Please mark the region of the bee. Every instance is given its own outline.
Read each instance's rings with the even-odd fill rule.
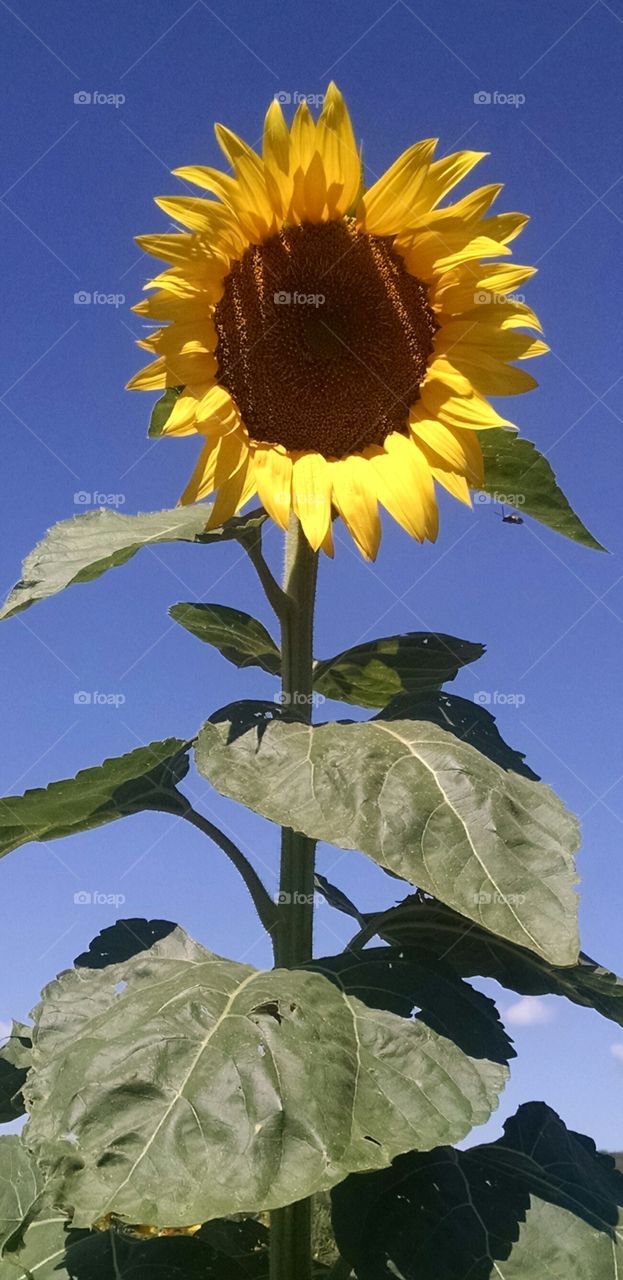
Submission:
[[[506,514],[504,507],[502,507],[502,522],[507,524],[518,525],[522,525],[524,522],[522,517],[513,512]]]

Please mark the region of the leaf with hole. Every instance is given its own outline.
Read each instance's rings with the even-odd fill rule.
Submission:
[[[46,988],[37,1011],[33,1068],[27,1081],[28,1122],[26,1140],[57,1189],[58,1203],[75,1213],[74,1225],[85,1228],[110,1211],[130,1222],[167,1222],[173,1226],[278,1207],[332,1186],[351,1171],[382,1167],[416,1140],[423,1146],[458,1140],[490,1114],[507,1077],[511,1047],[488,999],[446,975],[433,993],[463,1014],[456,1041],[441,1012],[437,1020],[399,1016],[367,995],[383,966],[386,989],[399,982],[393,1005],[408,1013],[425,989],[425,979],[403,964],[388,975],[384,958],[362,976],[359,996],[350,993],[357,981],[338,959],[321,962],[327,972],[276,969],[268,973],[210,954],[178,929],[127,961],[101,969],[68,970]]]
[[[623,1179],[610,1156],[599,1154],[591,1140],[566,1128],[555,1112],[543,1103],[527,1103],[506,1122],[502,1139],[461,1151],[442,1146],[431,1152],[414,1152],[397,1158],[389,1170],[350,1177],[332,1192],[334,1229],[339,1250],[355,1269],[358,1280],[465,1280],[618,1280],[623,1262]]]

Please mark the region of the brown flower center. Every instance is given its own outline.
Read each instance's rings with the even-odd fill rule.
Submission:
[[[350,220],[289,227],[261,244],[249,247],[225,280],[224,294],[216,309],[218,380],[232,394],[252,439],[282,445],[291,450],[315,450],[327,457],[340,457],[383,442],[391,431],[406,431],[409,407],[414,403],[430,357],[437,327],[424,283],[408,273],[390,238],[362,234]]]

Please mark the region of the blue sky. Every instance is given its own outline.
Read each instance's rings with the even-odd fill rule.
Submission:
[[[141,327],[130,309],[152,269],[131,238],[167,227],[151,197],[177,190],[167,170],[189,163],[220,164],[211,124],[220,119],[255,143],[271,96],[321,93],[332,76],[347,95],[371,179],[414,139],[439,135],[441,152],[463,146],[491,152],[478,171],[479,182],[505,181],[498,207],[533,215],[514,256],[540,268],[525,292],[541,316],[553,353],[539,363],[540,390],[501,405],[548,456],[575,507],[612,554],[591,553],[528,521],[522,527],[506,526],[493,504],[467,510],[444,499],[438,544],[421,548],[388,522],[378,562],[367,567],[341,532],[335,561],[321,566],[316,651],[322,657],[369,636],[430,628],[487,644],[487,655],[452,686],[467,698],[487,691],[503,734],[583,819],[581,918],[584,948],[603,963],[623,972],[621,927],[623,792],[619,680],[623,617],[620,488],[623,461],[619,267],[623,237],[620,82],[623,10],[600,0],[552,0],[544,5],[495,0],[397,1],[341,0],[318,5],[154,0],[96,3],[0,0],[3,137],[0,213],[5,254],[0,412],[5,440],[0,585],[7,590],[19,575],[20,562],[49,525],[84,509],[73,494],[111,495],[122,513],[174,506],[198,450],[193,441],[147,442],[145,435],[151,397],[125,394],[123,385],[143,360],[132,344]],[[272,623],[251,570],[236,547],[149,550],[93,585],[77,588],[1,626],[3,741],[0,792],[15,794],[160,737],[191,734],[211,711],[238,696],[273,696],[274,682],[260,673],[241,673],[166,618],[171,603],[199,599],[237,605]],[[114,918],[114,907],[73,903],[79,890],[123,897],[120,914],[171,917],[213,950],[261,965],[270,961],[252,909],[230,866],[196,831],[163,815],[149,813],[49,847],[30,845],[10,855],[0,867],[5,918],[1,1020],[26,1015],[41,987]],[[520,1101],[543,1098],[604,1147],[622,1147],[623,1030],[553,998],[528,1007],[499,992],[519,1054],[499,1110],[483,1132],[493,1136]],[[277,872],[277,832],[224,800],[193,776],[186,790],[236,838],[274,889]],[[322,847],[318,866],[366,909],[393,902],[398,887],[362,857]],[[327,906],[317,908],[317,954],[340,950],[351,930]],[[116,695],[116,705],[76,705],[78,690]],[[266,552],[278,566],[281,535],[271,529]],[[73,298],[82,291],[109,299],[84,305]]]

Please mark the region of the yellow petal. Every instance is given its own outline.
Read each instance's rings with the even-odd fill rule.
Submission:
[[[316,127],[316,146],[322,160],[328,196],[329,216],[345,214],[356,202],[361,187],[361,161],[348,111],[343,98],[333,81],[326,92],[322,111]]]
[[[171,412],[162,430],[161,435],[181,437],[196,433],[198,429],[196,419],[196,412],[199,401],[198,397],[207,391],[207,387],[193,388],[193,392],[185,391],[178,396]]]
[[[229,205],[236,195],[237,185],[235,179],[219,170],[211,167],[194,165],[177,168],[172,171],[173,175],[183,180],[210,192]]]
[[[218,338],[215,327],[207,320],[199,326],[196,321],[180,322],[158,330],[139,340],[137,346],[172,357],[200,354],[209,354],[215,350]]]
[[[132,307],[133,312],[153,320],[167,320],[183,322],[191,320],[208,321],[218,296],[212,299],[208,293],[198,290],[189,290],[185,295],[181,293],[175,294],[166,290],[160,290],[149,297],[143,299]]]
[[[432,210],[445,195],[456,185],[483,159],[489,154],[471,151],[459,151],[433,162],[428,169],[425,180],[419,193],[417,204],[418,209],[425,210]]]
[[[299,167],[305,172],[316,147],[315,140],[316,127],[306,102],[302,102],[298,107],[293,120],[290,136],[291,164],[291,173]]]
[[[472,224],[459,223],[454,225],[446,224],[443,231],[427,232],[417,232],[413,238],[412,247],[405,253],[405,262],[408,270],[413,274],[425,280],[432,280],[438,274],[468,261],[493,256],[511,254],[509,249],[484,235],[476,234]],[[487,226],[490,219],[476,226],[480,227]]]
[[[471,360],[462,354],[456,357],[458,366],[475,391],[485,396],[500,396],[520,394],[536,388],[538,384],[535,378],[523,369],[506,364],[497,357],[483,353],[478,355],[477,359]]]
[[[229,392],[219,384],[212,383],[198,401],[196,408],[197,429],[207,434],[218,431],[222,432],[232,430],[242,425],[239,411]]]
[[[217,497],[208,522],[207,528],[212,529],[220,526],[233,516],[252,498],[256,491],[254,472],[250,461],[247,456],[235,474],[220,487]]]
[[[209,441],[204,445],[194,472],[180,500],[183,506],[201,499],[226,483],[243,466],[248,450],[241,432],[227,434],[214,440]]]
[[[331,522],[331,475],[328,462],[322,455],[314,452],[307,452],[295,455],[292,474],[293,507],[302,525],[305,536],[313,549],[318,551],[325,538]]]
[[[383,449],[372,447],[365,451],[364,456],[368,458],[376,474],[378,496],[380,501],[403,528],[421,542],[427,537],[432,541],[436,539],[438,518],[433,483],[429,467],[414,440],[395,432],[387,437]]]
[[[434,300],[445,313],[460,312],[475,305],[483,305],[503,298],[521,285],[535,274],[537,269],[533,267],[518,265],[506,262],[482,264],[469,264],[445,275],[434,285]]]
[[[283,529],[287,529],[292,505],[292,460],[289,454],[279,446],[259,445],[253,451],[252,460],[256,485],[260,501],[272,519]]]
[[[482,455],[479,442],[474,432],[457,430],[428,418],[411,419],[410,428],[417,441],[424,444],[437,455],[435,463],[466,477],[470,483],[476,486],[482,481]]]
[[[359,549],[367,560],[375,560],[381,537],[381,524],[379,516],[374,472],[366,458],[358,454],[330,462],[333,502]]]
[[[440,383],[435,382],[421,386],[421,400],[423,408],[432,418],[436,418],[447,426],[476,430],[498,427],[512,427],[513,424],[502,418],[485,399],[475,393],[469,396],[454,396],[448,393]]]
[[[404,229],[406,213],[413,205],[426,177],[437,139],[427,139],[408,148],[362,198],[359,217],[363,228],[370,234],[386,235],[397,234]]]
[[[168,233],[166,234],[149,234],[135,237],[135,241],[144,252],[163,260],[170,262],[186,262],[196,259],[201,253],[199,238],[195,235],[183,233]]]
[[[263,154],[265,166],[271,170],[275,176],[289,173],[290,145],[290,138],[288,128],[280,105],[277,99],[273,99],[267,111],[264,124],[263,143]]]

